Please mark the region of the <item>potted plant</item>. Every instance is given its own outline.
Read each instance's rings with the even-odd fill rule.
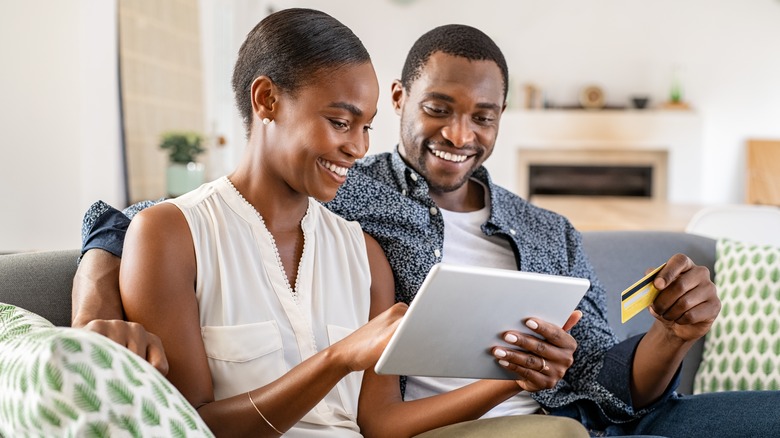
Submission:
[[[197,156],[206,151],[201,145],[203,140],[202,135],[196,132],[180,131],[170,131],[162,134],[160,148],[167,151],[169,156],[169,165],[166,171],[166,181],[168,196],[175,197],[195,189],[204,182],[205,173],[203,164],[196,162]]]

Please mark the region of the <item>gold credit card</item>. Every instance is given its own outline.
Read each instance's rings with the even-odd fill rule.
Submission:
[[[653,286],[653,282],[659,271],[665,266],[665,262],[651,272],[621,293],[621,311],[622,323],[625,323],[653,302],[660,291]]]

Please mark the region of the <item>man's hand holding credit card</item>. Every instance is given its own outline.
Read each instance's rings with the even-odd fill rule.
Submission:
[[[660,291],[652,284],[659,271],[667,264],[665,263],[655,269],[621,293],[621,315],[622,323],[626,322],[632,318],[642,310],[652,304]]]

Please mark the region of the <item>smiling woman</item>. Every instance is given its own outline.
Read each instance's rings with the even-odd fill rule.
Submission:
[[[232,82],[236,103],[243,119],[248,139],[243,158],[234,172],[171,200],[143,210],[130,224],[124,246],[119,282],[126,317],[161,337],[168,363],[168,378],[193,405],[216,435],[281,434],[315,436],[360,436],[356,420],[360,376],[355,373],[373,365],[406,306],[398,305],[368,322],[372,293],[392,297],[393,281],[385,257],[374,240],[364,235],[360,227],[329,212],[318,201],[332,200],[354,162],[367,153],[369,128],[377,109],[378,83],[369,55],[352,31],[325,13],[307,9],[288,9],[267,16],[249,33],[237,56]]]

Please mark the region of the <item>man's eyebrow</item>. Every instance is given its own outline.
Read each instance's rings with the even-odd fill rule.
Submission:
[[[427,99],[434,99],[439,100],[450,103],[455,103],[455,99],[449,95],[437,92],[431,92],[427,93],[423,96]],[[477,108],[491,110],[496,111],[500,111],[501,107],[500,105],[495,104],[487,102],[481,102],[476,104]]]
[[[478,108],[496,111],[500,111],[502,107],[496,104],[490,103],[485,102],[487,103],[478,103],[477,106]]]
[[[453,103],[455,102],[454,98],[446,94],[441,93],[437,92],[429,92],[424,95],[425,99],[435,99],[444,101],[449,103]]]

